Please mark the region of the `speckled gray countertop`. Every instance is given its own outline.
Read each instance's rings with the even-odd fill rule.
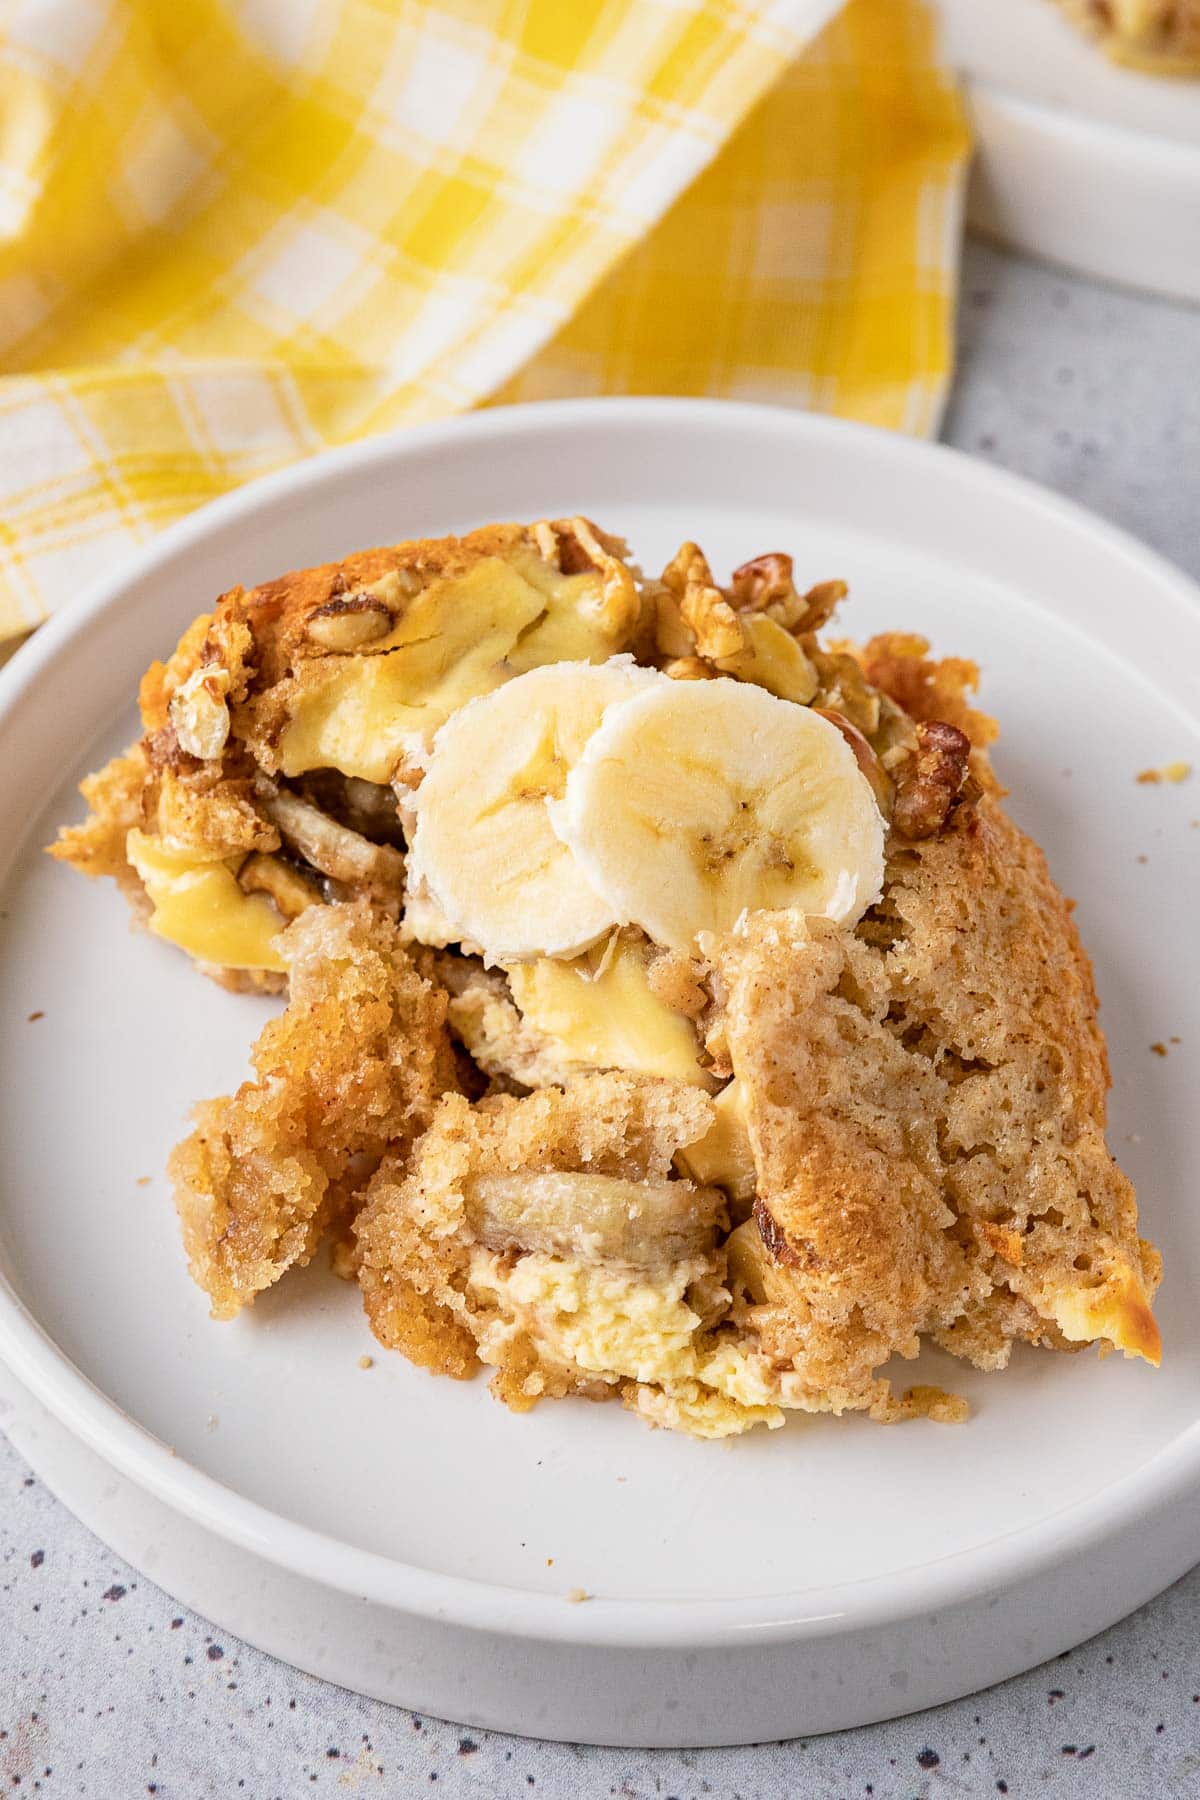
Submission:
[[[1200,1795],[1200,1569],[1103,1637],[1002,1687],[906,1720],[819,1739],[722,1751],[642,1752],[536,1744],[417,1717],[328,1687],[214,1632],[116,1559],[43,1489],[0,1438],[0,1793],[177,1800],[298,1800],[309,1795],[541,1796],[755,1800],[937,1800],[937,1796],[1078,1796],[1114,1800]],[[1200,576],[1200,313],[1102,289],[972,244],[964,271],[961,367],[944,434],[950,443],[1077,497]]]

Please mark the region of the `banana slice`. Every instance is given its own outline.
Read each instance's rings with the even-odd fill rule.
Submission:
[[[414,798],[415,823],[408,872],[413,900],[407,916],[410,932],[420,937],[422,917],[438,915],[442,942],[458,942],[478,950],[488,962],[518,962],[537,955],[571,957],[586,949],[614,924],[613,908],[592,886],[550,824],[548,804],[563,795],[570,772],[608,708],[652,687],[672,685],[666,677],[621,658],[599,665],[561,663],[533,670],[461,708],[438,732],[427,772]]]
[[[637,923],[656,941],[688,954],[701,931],[728,932],[746,910],[791,908],[850,924],[880,895],[883,875],[884,826],[873,795],[840,731],[809,708],[776,698],[760,688],[727,679],[657,684],[610,710],[568,776],[564,799],[549,806],[554,830],[574,855],[581,873],[622,924]]]
[[[697,1187],[685,1179],[633,1180],[587,1172],[527,1171],[519,1174],[479,1176],[469,1183],[464,1194],[468,1218],[484,1244],[493,1249],[516,1249],[591,1260],[612,1260],[643,1268],[662,1268],[711,1251],[725,1198],[717,1189]]]

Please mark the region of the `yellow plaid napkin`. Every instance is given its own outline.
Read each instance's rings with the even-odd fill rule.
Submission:
[[[920,433],[934,428],[948,378],[965,133],[922,0],[723,0],[155,0],[10,0],[0,28],[0,639],[27,629],[164,523],[251,476],[327,446],[488,401],[602,392],[706,393],[797,403]]]

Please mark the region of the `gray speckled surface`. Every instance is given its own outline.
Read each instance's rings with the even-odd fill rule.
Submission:
[[[976,243],[968,243],[963,272],[958,376],[942,434],[949,443],[1054,488],[1136,534],[1196,577],[1200,575],[1200,420],[1200,311],[1088,283]]]
[[[82,1795],[101,1800],[148,1794],[168,1800],[293,1800],[310,1795],[618,1796],[623,1800],[689,1800],[704,1794],[736,1800],[933,1799],[941,1795],[1096,1796],[1111,1800],[1200,1795],[1200,1569],[1102,1638],[995,1690],[906,1720],[821,1739],[724,1751],[638,1752],[536,1744],[419,1718],[320,1684],[212,1631],[112,1556],[49,1495],[0,1439],[0,1793]],[[1200,387],[1200,313],[1104,290],[973,244],[964,269],[962,364],[944,435],[952,443],[1078,497],[1200,576]]]

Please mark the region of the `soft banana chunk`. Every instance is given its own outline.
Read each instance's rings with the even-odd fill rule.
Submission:
[[[200,960],[227,968],[283,972],[287,967],[275,943],[287,920],[264,894],[244,893],[232,868],[224,861],[200,861],[193,852],[183,851],[158,838],[135,828],[128,833],[126,844],[127,859],[140,878],[154,909],[149,920],[150,930]]]
[[[579,1258],[611,1261],[642,1269],[660,1268],[703,1255],[713,1247],[725,1200],[717,1189],[697,1187],[687,1180],[630,1180],[606,1174],[549,1171],[475,1177],[464,1190],[468,1218],[480,1241],[493,1250],[514,1248]]]
[[[618,1069],[690,1082],[702,1086],[716,1085],[700,1065],[698,1036],[690,1019],[670,1007],[653,991],[648,979],[646,945],[622,938],[615,947],[598,947],[571,963],[543,958],[529,963],[512,965],[508,971],[511,992],[523,1018],[557,1047],[566,1066],[578,1069]]]
[[[427,773],[416,795],[409,879],[417,904],[409,925],[432,903],[452,941],[478,948],[488,962],[513,962],[539,955],[571,957],[585,950],[616,922],[610,904],[595,891],[551,826],[547,803],[563,794],[570,771],[610,706],[654,686],[673,686],[664,676],[619,657],[601,665],[562,663],[530,671],[458,711],[438,732]]]
[[[779,699],[751,684],[722,680],[658,684],[608,712],[567,778],[565,797],[549,808],[554,830],[573,853],[580,871],[622,924],[638,924],[657,942],[689,954],[700,931],[727,933],[748,910],[789,909],[853,924],[882,889],[884,826],[873,794],[840,732],[811,709]]]
[[[754,1199],[757,1179],[745,1108],[745,1090],[740,1080],[734,1077],[715,1098],[713,1122],[702,1139],[677,1153],[677,1163],[697,1182],[718,1185],[726,1190],[733,1202],[742,1207]]]

